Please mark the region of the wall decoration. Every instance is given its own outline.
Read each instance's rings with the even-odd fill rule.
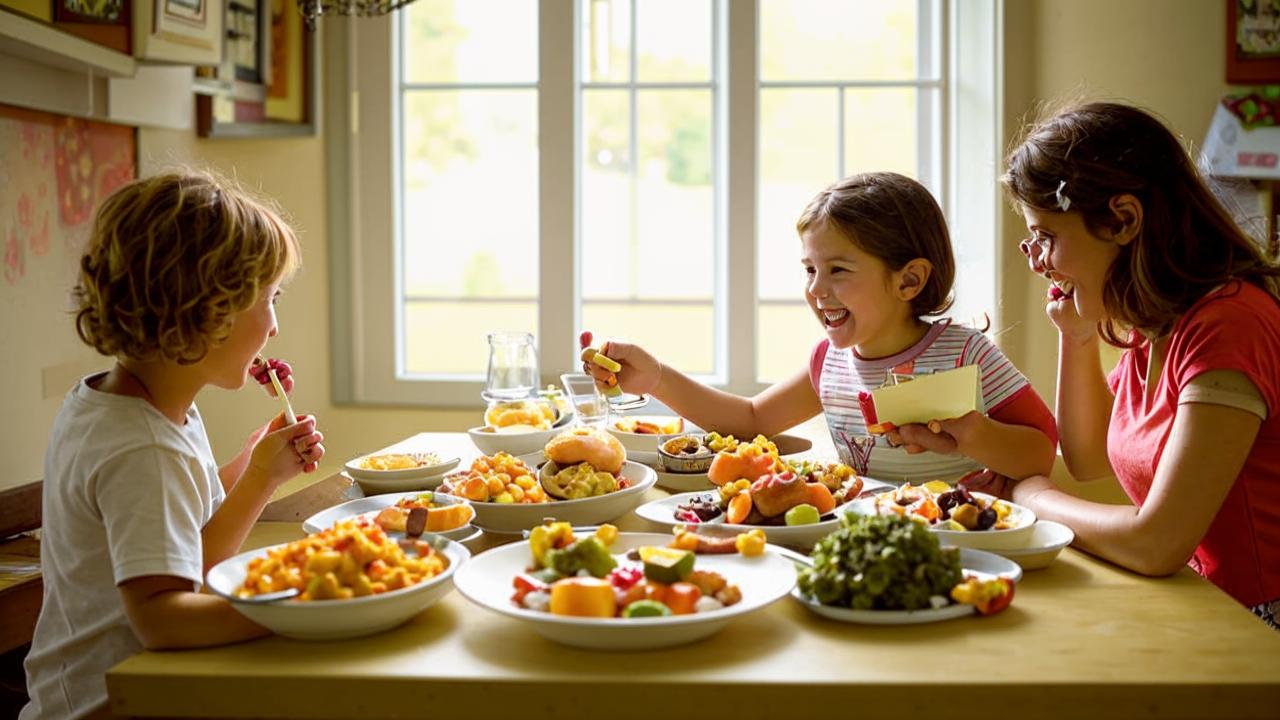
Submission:
[[[87,238],[94,210],[107,195],[137,176],[136,129],[0,105],[0,232],[4,285],[19,285],[29,274],[60,274],[69,263],[73,268]],[[58,290],[65,293],[70,284],[62,283]]]
[[[57,21],[84,22],[112,24],[118,23],[127,17],[127,4],[122,0],[54,0],[54,16]]]
[[[288,0],[231,0],[228,10],[225,59],[218,68],[197,69],[197,132],[202,137],[250,137],[311,135],[315,133],[318,50],[313,34],[304,31],[302,20]],[[236,15],[248,17],[250,7],[258,20],[252,58],[256,64],[250,72],[250,50],[245,42],[248,33],[238,29]]]
[[[137,0],[132,3],[134,13],[133,24],[133,37],[134,55],[140,59],[200,65],[218,65],[223,59],[224,0]]]
[[[1226,79],[1228,83],[1241,84],[1267,84],[1280,83],[1280,0],[1226,0],[1227,21],[1226,56]]]

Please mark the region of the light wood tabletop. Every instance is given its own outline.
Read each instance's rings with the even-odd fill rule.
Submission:
[[[230,647],[180,652],[144,652],[118,665],[107,675],[112,711],[120,716],[371,718],[390,717],[651,718],[776,718],[844,714],[865,716],[1134,718],[1280,717],[1280,637],[1221,591],[1188,569],[1164,579],[1143,578],[1068,548],[1048,569],[1026,572],[1011,608],[997,615],[910,626],[861,626],[823,620],[788,598],[738,619],[706,641],[667,650],[621,653],[582,650],[551,643],[521,622],[475,606],[455,591],[402,627],[375,636],[342,642],[306,642],[274,637]],[[302,537],[297,521],[258,523],[245,546],[249,549]],[[412,438],[442,449],[463,448],[463,434],[432,434]],[[622,530],[651,531],[659,528],[632,515],[616,522]],[[280,511],[303,513],[302,505]]]

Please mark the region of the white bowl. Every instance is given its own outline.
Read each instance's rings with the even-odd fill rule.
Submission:
[[[329,640],[359,637],[385,631],[406,622],[439,600],[452,589],[454,573],[470,558],[470,552],[459,543],[441,538],[443,551],[450,565],[437,576],[408,587],[380,594],[344,600],[324,600],[310,601],[284,600],[266,603],[255,603],[232,600],[233,607],[245,617],[283,636],[306,640]],[[273,546],[239,554],[221,562],[209,571],[205,581],[211,590],[230,597],[246,578],[249,559],[266,555]]]
[[[791,596],[811,611],[821,616],[845,622],[864,624],[893,625],[929,623],[970,615],[976,612],[975,606],[958,603],[935,609],[911,610],[857,610],[849,608],[825,605],[806,595],[797,586],[791,590]],[[964,575],[976,575],[982,578],[1004,577],[1016,583],[1022,578],[1022,571],[1017,565],[992,553],[970,548],[960,548],[960,561]],[[813,564],[806,557],[806,564]]]
[[[680,432],[664,434],[652,434],[625,432],[617,429],[616,424],[623,418],[614,416],[609,419],[606,430],[619,440],[628,453],[628,459],[648,465],[655,465],[658,461],[658,446],[666,440],[680,435],[705,432],[688,420],[683,420],[683,427]],[[632,419],[658,423],[671,422],[676,416],[665,415],[637,415],[633,416],[625,416],[625,419]]]
[[[796,582],[793,563],[772,551],[755,557],[733,555],[698,555],[696,568],[718,572],[742,590],[742,600],[737,604],[711,612],[648,618],[592,618],[563,616],[516,607],[511,601],[513,578],[528,568],[531,558],[528,540],[498,547],[479,555],[460,570],[455,579],[460,592],[477,605],[520,620],[548,639],[572,646],[603,650],[639,650],[674,646],[696,641],[715,633],[737,617],[766,606],[788,593]],[[621,533],[611,549],[617,557],[631,549],[649,545],[667,545],[671,540],[671,535],[648,533]]]
[[[656,476],[652,469],[635,462],[626,461],[620,475],[631,482],[630,487],[604,495],[573,500],[551,500],[545,503],[516,503],[472,502],[476,515],[473,524],[487,531],[502,533],[515,533],[535,527],[548,518],[569,522],[574,525],[595,525],[615,519],[631,511],[642,501],[644,493],[655,484]],[[542,453],[538,452],[519,457],[537,474],[543,459]]]
[[[813,524],[788,526],[784,525],[759,525],[733,524],[725,522],[723,514],[707,522],[689,526],[693,530],[705,528],[708,533],[721,536],[748,532],[754,529],[764,530],[768,542],[808,552],[816,542],[840,526],[840,513],[845,512],[857,499],[836,507],[831,513],[832,518]],[[636,514],[643,519],[670,527],[685,523],[674,518],[677,507],[697,497],[710,495],[718,498],[718,489],[683,493],[647,503],[636,509]],[[874,490],[887,485],[867,478],[865,488]]]
[[[518,432],[508,433],[496,432],[484,426],[469,429],[468,433],[473,443],[484,455],[491,456],[503,451],[512,455],[523,455],[542,450],[551,439],[565,431],[566,427],[555,427],[550,429],[528,432]]]
[[[1037,520],[1029,534],[1025,536],[1025,542],[1011,547],[994,549],[993,552],[1015,561],[1025,570],[1041,569],[1051,564],[1061,551],[1074,540],[1074,532],[1067,526],[1050,520]]]
[[[397,454],[413,454],[411,453],[399,453],[377,452],[360,456],[349,461],[345,465],[345,470],[352,477],[358,480],[369,480],[377,482],[421,479],[436,476],[441,476],[458,465],[461,459],[456,457],[444,459],[437,463],[413,468],[390,470],[374,470],[361,467],[360,462],[366,458],[380,455]]]
[[[993,551],[1022,546],[1026,544],[1036,523],[1036,515],[1029,509],[984,493],[974,492],[972,496],[991,502],[999,501],[1010,506],[1011,511],[1008,517],[1015,525],[1010,528],[998,530],[962,531],[939,529],[931,526],[929,530],[936,535],[942,544]],[[874,496],[860,497],[849,505],[847,511],[862,514],[873,514],[877,513]]]
[[[656,486],[678,493],[715,489],[715,485],[709,481],[707,473],[681,473],[669,472],[660,469],[655,470],[657,478]]]
[[[355,478],[345,471],[340,473],[359,485],[365,496],[373,496],[388,493],[397,493],[433,490],[442,484],[446,473],[442,472],[434,475],[423,477],[394,478],[384,479]],[[456,467],[456,462],[448,467]]]
[[[402,498],[420,496],[419,492],[377,495],[348,501],[313,514],[302,523],[303,530],[308,533],[314,533],[326,529],[341,520],[360,515],[376,515],[381,510],[394,505]],[[475,531],[469,519],[466,524],[454,529],[435,533],[444,537],[461,542],[473,535]],[[462,504],[471,507],[471,503],[463,498],[442,493],[433,493],[432,502],[442,505]],[[472,507],[471,519],[476,516]]]

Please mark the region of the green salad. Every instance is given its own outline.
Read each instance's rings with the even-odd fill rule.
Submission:
[[[941,548],[937,539],[923,524],[898,516],[844,514],[842,518],[842,526],[818,542],[812,552],[813,566],[799,571],[798,586],[803,593],[825,605],[862,610],[914,610],[931,608],[933,596],[948,597],[951,589],[962,580],[959,552],[957,548]]]

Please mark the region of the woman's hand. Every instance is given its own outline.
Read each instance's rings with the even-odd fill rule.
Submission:
[[[617,384],[626,392],[637,394],[651,394],[657,388],[662,376],[662,365],[658,360],[638,345],[609,340],[599,346],[602,354],[620,364],[622,368],[614,373],[589,360],[583,361],[583,370],[594,377],[600,387],[608,387],[608,378],[612,375],[616,376]],[[580,338],[580,345],[585,348],[591,345],[591,332],[584,332]]]
[[[323,435],[316,430],[315,416],[300,416],[296,424],[288,425],[282,414],[275,417],[267,427],[267,431],[255,444],[251,454],[248,471],[257,474],[274,487],[294,477],[301,472],[313,472],[318,466],[319,460],[324,456]]]
[[[1078,314],[1072,295],[1068,295],[1055,285],[1051,285],[1046,294],[1046,314],[1062,335],[1071,340],[1082,343],[1096,337],[1096,327],[1094,323],[1082,320]],[[1024,239],[1018,246],[1028,260],[1028,265],[1033,272],[1044,277],[1050,277],[1047,261],[1049,250],[1038,243]]]

